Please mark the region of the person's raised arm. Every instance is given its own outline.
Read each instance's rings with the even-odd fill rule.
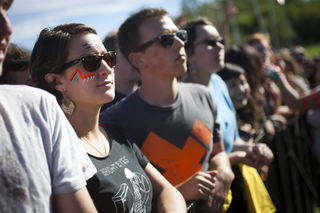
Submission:
[[[278,76],[275,81],[278,84],[282,94],[282,96],[286,105],[287,105],[291,108],[293,108],[303,110],[303,106],[302,101],[298,92],[294,90],[289,83],[283,73],[279,73]]]
[[[272,69],[266,69],[266,75],[268,76],[277,83],[281,91],[282,96],[284,101],[287,106],[294,109],[305,110],[311,109],[320,108],[320,90],[316,91],[311,91],[311,94],[303,94],[301,95],[292,87],[279,67],[276,66]]]
[[[229,3],[228,2],[226,7],[225,14],[225,15],[223,20],[221,24],[221,26],[219,32],[221,33],[221,37],[225,39],[225,45],[228,46],[227,40],[228,42],[229,38],[229,31],[230,25],[229,27],[229,22],[232,16],[236,15],[238,13],[238,9]]]
[[[157,208],[157,212],[160,213],[175,213],[179,212],[180,213],[187,212],[186,207],[186,203],[183,197],[180,192],[167,181],[150,163],[148,163],[145,169],[145,171],[149,178],[152,184],[154,194],[153,195],[153,200]]]
[[[70,193],[53,195],[53,207],[55,212],[64,213],[97,213],[97,211],[86,188],[87,187],[84,187],[79,190]]]

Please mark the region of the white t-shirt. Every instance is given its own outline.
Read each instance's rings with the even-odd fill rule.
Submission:
[[[78,140],[76,134],[57,103],[56,98],[50,94],[42,90],[26,86],[20,86],[0,85],[0,212],[52,212],[52,194],[56,194],[69,193],[83,188],[86,184],[86,180],[94,175],[96,170]]]

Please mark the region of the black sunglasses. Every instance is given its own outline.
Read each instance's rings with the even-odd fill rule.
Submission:
[[[208,46],[212,46],[212,47],[216,46],[218,42],[219,42],[219,43],[224,45],[224,39],[222,38],[217,39],[217,40],[211,37],[208,39],[206,39],[195,44],[192,46],[194,47],[200,44],[204,43]]]
[[[112,68],[115,66],[116,62],[116,52],[112,51],[110,51],[103,55],[91,55],[76,59],[65,64],[60,68],[60,72],[61,72],[67,69],[80,62],[82,62],[83,65],[86,71],[90,72],[94,72],[98,70],[100,68],[102,59],[107,63],[110,68]]]
[[[144,50],[149,46],[159,40],[162,46],[164,47],[168,47],[172,45],[174,41],[174,36],[176,36],[180,39],[185,43],[188,41],[187,32],[184,30],[180,30],[177,32],[173,33],[169,33],[163,34],[147,42],[136,49],[135,52],[143,51]]]

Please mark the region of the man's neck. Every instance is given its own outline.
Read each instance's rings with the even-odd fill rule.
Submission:
[[[187,76],[188,75],[184,81],[186,82],[190,82],[200,84],[206,86],[208,86],[210,81],[210,76],[211,78],[212,73],[208,72],[202,72],[204,73],[199,72],[195,72],[195,74],[193,74],[189,72],[188,72]]]
[[[148,103],[152,105],[159,106],[164,106],[173,104],[176,100],[178,95],[178,89],[177,80],[175,77],[171,82],[169,81],[165,82],[161,81],[152,81],[145,83],[142,82],[141,86],[138,91],[138,94],[140,98],[141,98]]]

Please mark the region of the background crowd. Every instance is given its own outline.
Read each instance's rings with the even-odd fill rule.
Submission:
[[[78,212],[203,212],[315,212],[319,203],[320,123],[320,56],[308,57],[305,49],[301,45],[274,49],[269,34],[256,32],[246,36],[241,43],[234,45],[228,43],[230,18],[241,11],[231,6],[226,13],[222,24],[219,29],[206,16],[188,20],[184,15],[173,21],[166,10],[161,8],[146,8],[130,16],[119,28],[111,32],[101,41],[94,28],[83,24],[64,24],[42,29],[31,53],[9,42],[12,29],[6,13],[12,2],[1,0],[1,38],[6,53],[0,78],[0,115],[1,141],[4,145],[0,150],[0,209],[5,211]],[[45,181],[37,182],[36,173],[40,172]],[[55,96],[48,95],[43,89]]]

